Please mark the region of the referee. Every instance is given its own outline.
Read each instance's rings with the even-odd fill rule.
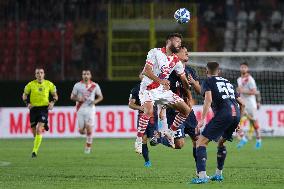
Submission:
[[[49,81],[44,79],[45,74],[43,68],[35,68],[35,75],[36,79],[30,82],[25,86],[24,91],[22,98],[25,103],[30,111],[30,123],[34,137],[34,144],[32,152],[32,158],[37,157],[38,151],[42,140],[42,136],[41,134],[44,128],[47,132],[49,130],[48,123],[48,110],[52,110],[53,107],[58,98],[55,85]],[[49,94],[53,95],[50,102],[49,100]]]

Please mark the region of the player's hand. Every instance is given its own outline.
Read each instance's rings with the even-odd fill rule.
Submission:
[[[77,101],[82,103],[83,102],[87,101],[86,100],[86,98],[82,96],[79,96]]]
[[[169,90],[170,88],[170,82],[168,80],[164,79],[162,80],[159,81],[159,82],[162,86],[163,84],[163,89],[165,90]]]
[[[239,87],[238,90],[238,92],[242,94],[245,93],[245,89],[241,87]]]
[[[200,133],[200,129],[204,126],[205,122],[205,120],[200,120],[198,123],[197,127],[195,128],[195,132],[198,136]]]
[[[29,102],[27,106],[29,108],[27,109],[32,109],[33,106],[32,106]]]
[[[187,80],[188,78],[188,82],[191,84],[193,84],[197,81],[196,80],[195,81],[191,74],[189,74]]]
[[[51,101],[50,103],[49,101],[48,110],[52,110],[54,106],[54,102]]]

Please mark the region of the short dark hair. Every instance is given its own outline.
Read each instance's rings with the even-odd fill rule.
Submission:
[[[188,49],[188,45],[184,43],[182,43],[180,47],[180,49],[184,49],[184,48]]]
[[[239,65],[241,66],[244,65],[248,67],[248,63],[247,62],[243,62]]]
[[[208,62],[206,66],[211,74],[213,73],[217,73],[216,72],[219,68],[219,63],[218,63],[214,61],[210,62]]]
[[[166,40],[169,40],[174,37],[177,37],[181,39],[183,38],[182,35],[183,34],[177,33],[172,33],[168,35]]]
[[[42,66],[36,66],[34,70],[38,70],[41,69],[45,71],[44,67]]]
[[[85,68],[83,70],[82,68],[82,73],[85,71],[89,71],[92,75],[92,73],[91,69]]]

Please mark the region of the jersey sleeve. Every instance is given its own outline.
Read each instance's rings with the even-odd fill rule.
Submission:
[[[102,92],[100,87],[97,83],[96,86],[95,95],[100,96],[102,96]]]
[[[27,95],[29,95],[31,92],[31,83],[28,83],[25,87],[24,89],[24,93]]]
[[[176,65],[174,69],[178,75],[184,74],[184,68],[183,64],[179,61]]]
[[[257,88],[255,80],[251,77],[250,78],[248,85],[249,89],[256,89]]]
[[[56,87],[51,81],[49,84],[49,92],[51,93],[55,93],[57,90],[56,91]]]
[[[155,58],[156,54],[155,56],[156,52],[155,54],[155,49],[151,49],[148,53],[147,55],[146,62],[147,65],[153,66],[155,62]]]
[[[239,88],[241,85],[241,79],[240,76],[237,80],[237,84]]]

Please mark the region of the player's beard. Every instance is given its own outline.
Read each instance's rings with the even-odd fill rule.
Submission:
[[[177,48],[172,44],[171,44],[169,48],[172,53],[177,53],[179,49]]]

